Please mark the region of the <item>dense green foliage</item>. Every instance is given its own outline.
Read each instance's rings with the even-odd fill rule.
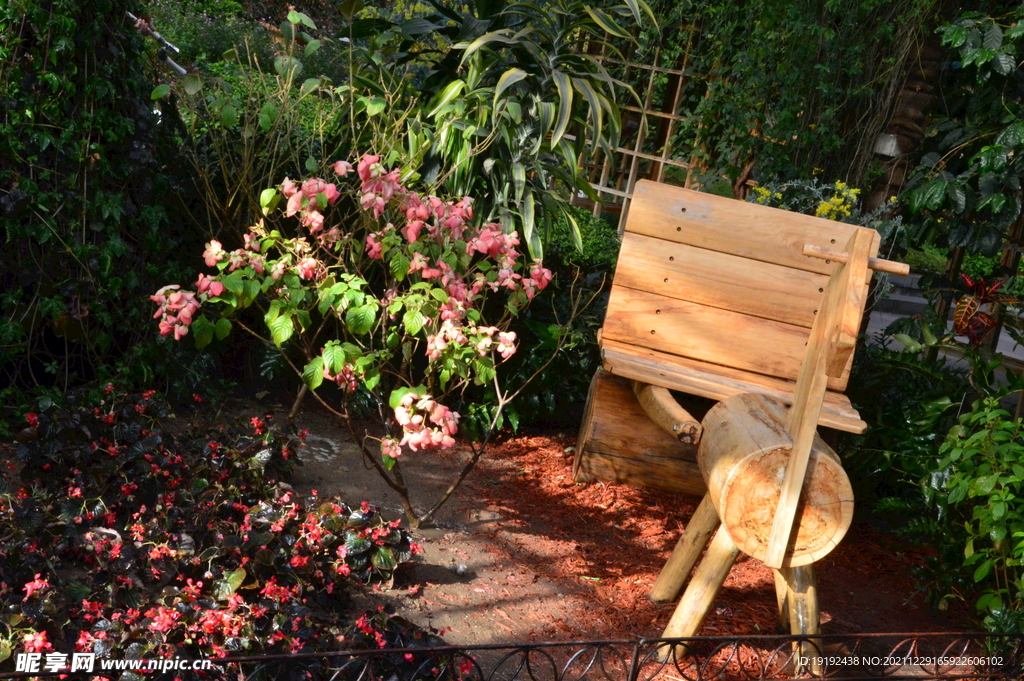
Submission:
[[[0,400],[7,407],[16,403],[13,388],[72,385],[84,378],[122,373],[141,381],[171,381],[188,373],[181,360],[189,355],[156,349],[143,296],[156,281],[177,271],[177,255],[183,246],[197,243],[194,226],[184,219],[190,199],[184,188],[166,131],[149,107],[150,83],[143,54],[143,39],[134,30],[124,10],[140,11],[134,2],[115,0],[87,4],[57,0],[48,3],[10,2],[0,5],[0,85],[4,92],[0,118],[0,366],[0,384],[7,386]]]

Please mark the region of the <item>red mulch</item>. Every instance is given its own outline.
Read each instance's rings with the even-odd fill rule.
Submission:
[[[505,529],[494,531],[508,535],[491,545],[496,558],[538,574],[564,587],[566,594],[590,592],[576,622],[550,624],[549,633],[581,639],[621,638],[625,635],[658,636],[675,606],[653,604],[645,597],[700,499],[617,484],[576,484],[571,473],[574,441],[565,436],[526,436],[510,439],[497,447],[490,466],[470,478],[472,493],[503,516]],[[856,522],[838,548],[818,563],[819,598],[824,633],[959,631],[974,629],[964,607],[941,612],[928,608],[911,572],[928,551],[902,546],[896,538]],[[733,635],[777,633],[778,619],[772,571],[759,561],[740,554],[699,635]]]

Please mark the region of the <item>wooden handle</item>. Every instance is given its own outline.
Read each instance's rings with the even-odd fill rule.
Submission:
[[[701,424],[684,409],[675,399],[667,389],[638,381],[632,381],[633,391],[648,417],[656,424],[684,444],[695,444],[699,443],[703,430]]]
[[[906,276],[911,272],[908,264],[873,257],[869,257],[868,266],[871,270]],[[846,263],[849,257],[848,253],[810,244],[804,244],[803,255],[834,261],[840,263]]]

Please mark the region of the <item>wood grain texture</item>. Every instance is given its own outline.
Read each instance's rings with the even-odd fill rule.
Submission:
[[[599,369],[592,380],[583,421],[581,425],[573,467],[573,479],[578,482],[609,481],[654,488],[682,494],[703,495],[707,490],[696,462],[696,447],[682,443],[658,427],[646,414],[636,398],[628,380]]]
[[[680,405],[667,389],[639,381],[631,381],[633,392],[647,416],[666,433],[683,443],[689,445],[698,445],[702,432],[702,425]]]
[[[787,465],[764,560],[769,567],[778,568],[783,566],[813,444],[817,436],[816,427],[830,376],[838,374],[852,357],[864,302],[861,289],[869,273],[867,265],[873,242],[872,233],[865,230],[856,230],[843,249],[848,255],[847,263],[837,265],[825,290],[825,299],[809,339],[806,358],[800,372],[786,426],[793,439],[792,455]]]
[[[793,441],[786,429],[787,410],[781,402],[762,395],[745,394],[732,397],[715,405],[703,419],[705,430],[698,453],[698,462],[719,517],[735,543],[745,554],[764,560],[784,475],[790,463]],[[853,516],[853,495],[849,480],[837,456],[820,438],[814,437],[801,504],[795,516],[795,527],[784,557],[787,566],[807,565],[825,556],[836,547],[848,530]]]
[[[614,279],[616,285],[701,304],[808,328],[812,326],[829,276],[759,261],[637,234],[626,233],[623,237]]]
[[[776,264],[822,274],[830,274],[835,264],[803,255],[803,245],[808,244],[829,248],[844,245],[856,230],[856,226],[657,183],[642,180],[636,183],[625,231]],[[880,239],[875,231],[870,256],[877,255]]]
[[[601,338],[621,341],[684,357],[784,379],[795,380],[799,374],[809,336],[806,328],[680,300],[676,300],[650,293],[613,285]],[[838,390],[845,387],[845,381],[839,377],[831,380],[830,387]]]
[[[731,539],[724,526],[720,525],[709,545],[706,554],[698,566],[663,633],[662,638],[691,637],[698,631],[738,555],[738,549]],[[685,652],[677,650],[675,655],[679,657]]]
[[[649,599],[656,603],[669,603],[678,598],[692,571],[709,540],[720,525],[719,517],[709,496],[706,494],[688,522],[683,533],[649,593]]]
[[[761,393],[778,399],[787,404],[793,401],[794,382],[685,358],[605,338],[602,333],[600,341],[604,368],[617,375],[679,391],[719,400],[743,393]],[[831,391],[826,393],[818,421],[820,425],[860,434],[866,429],[866,425],[845,395]]]

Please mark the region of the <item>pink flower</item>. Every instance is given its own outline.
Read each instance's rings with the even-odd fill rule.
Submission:
[[[383,438],[381,441],[381,455],[393,458],[398,458],[401,454],[401,448],[396,440],[389,438]]]
[[[553,276],[550,270],[543,267],[540,260],[535,260],[530,272],[531,278],[536,282],[538,289],[544,289],[550,282]]]
[[[23,586],[23,590],[27,593],[23,600],[26,600],[33,595],[36,591],[51,587],[48,581],[41,579],[41,573],[35,574],[34,579]],[[44,635],[44,641],[45,639],[45,633]]]
[[[302,259],[297,263],[296,267],[300,275],[304,279],[311,280],[316,277],[319,269],[319,264],[316,259],[307,257]]]
[[[39,653],[52,650],[52,644],[48,641],[46,631],[42,632],[34,632],[26,634],[23,638],[23,647],[26,652]]]
[[[364,154],[357,165],[357,172],[359,177],[363,182],[367,182],[373,178],[383,174],[383,169],[379,163],[380,157],[368,154]]]
[[[290,217],[299,212],[302,208],[304,195],[296,190],[288,199],[285,211],[285,216]]]
[[[497,348],[503,359],[507,359],[514,354],[516,350],[515,346],[516,336],[515,332],[500,332],[498,335],[499,341]]]
[[[224,290],[224,285],[219,281],[200,273],[196,284],[199,294],[208,293],[213,296],[220,296]]]
[[[310,233],[314,234],[322,228],[324,223],[324,218],[323,214],[316,210],[312,210],[303,214],[300,220],[300,223],[308,228]]]
[[[209,267],[214,267],[227,256],[220,242],[215,240],[212,240],[206,244],[206,249],[203,254],[205,264]]]
[[[366,238],[365,250],[369,258],[380,260],[382,257],[382,245],[379,240],[379,236],[376,234],[369,234]]]
[[[299,188],[290,178],[286,177],[280,186],[282,193],[286,198],[290,198],[298,192]]]
[[[349,172],[353,171],[353,167],[350,162],[343,160],[339,160],[332,166],[335,173],[340,176],[347,176]]]
[[[401,231],[409,243],[414,243],[419,237],[420,232],[426,224],[421,220],[413,220],[408,222],[406,226]]]
[[[250,232],[248,232],[243,235],[244,241],[244,249],[259,253],[261,249],[261,246],[259,240],[259,236]]]

